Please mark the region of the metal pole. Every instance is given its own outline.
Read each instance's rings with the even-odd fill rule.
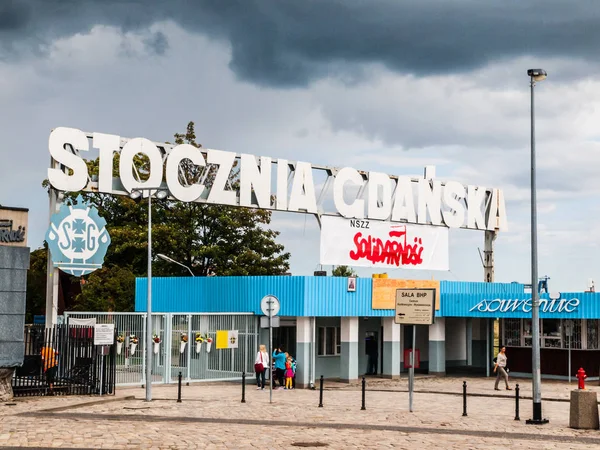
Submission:
[[[178,375],[178,395],[177,402],[180,403],[182,402],[181,398],[182,382],[182,372],[180,371]]]
[[[320,388],[319,399],[319,403],[318,407],[323,407],[323,375],[321,375],[320,378]]]
[[[410,357],[409,380],[409,411],[413,413],[413,402],[414,380],[415,349],[416,343],[416,325],[413,325],[413,330],[412,349],[410,353]]]
[[[242,374],[242,396],[241,403],[246,403],[245,396],[245,379],[246,377],[245,370]]]
[[[568,382],[570,385],[571,381],[571,343],[570,336],[567,336],[568,344]]]
[[[271,310],[271,306],[269,303],[269,313],[268,317],[269,331],[269,356],[270,354],[269,362],[270,360],[269,369],[269,402],[272,403],[273,378],[273,364],[272,360],[273,352],[273,346],[272,342],[273,338],[272,333],[272,323]],[[271,301],[269,298],[269,302]]]
[[[486,326],[486,377],[490,377],[490,359],[491,361],[490,354],[490,319],[485,318]]]
[[[465,381],[463,381],[463,412],[462,416],[467,416],[467,382]]]
[[[148,191],[148,250],[147,273],[147,305],[146,328],[146,401],[152,401],[152,353],[152,299],[151,301],[152,287],[151,285],[152,281],[152,220],[151,191]]]
[[[103,382],[104,362],[104,347],[101,347],[101,361],[100,380],[100,391],[99,395],[102,396],[103,392]]]
[[[526,421],[529,424],[543,424],[549,422],[545,419],[542,419],[541,387],[540,350],[539,309],[538,275],[537,242],[537,217],[536,174],[535,137],[535,122],[534,91],[535,81],[532,75],[530,84],[531,94],[531,274],[532,296],[532,367],[533,401],[533,418]]]
[[[516,384],[515,391],[515,402],[516,400],[515,407],[515,418],[514,420],[518,421],[520,420],[519,409],[519,395],[520,391],[519,384]]]
[[[362,403],[361,410],[366,410],[366,404],[365,406],[366,396],[366,380],[364,376],[362,378]]]

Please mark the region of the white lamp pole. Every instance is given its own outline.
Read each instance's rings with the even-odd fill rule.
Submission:
[[[528,424],[543,424],[548,423],[548,419],[542,419],[541,386],[540,349],[539,308],[538,273],[537,230],[537,209],[536,186],[536,166],[535,143],[535,123],[534,92],[535,82],[540,81],[546,78],[547,74],[543,69],[530,69],[527,73],[530,78],[531,98],[531,275],[532,297],[532,365],[533,417],[525,422]]]

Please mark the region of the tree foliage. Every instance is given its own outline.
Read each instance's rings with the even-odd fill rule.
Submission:
[[[152,234],[153,276],[188,276],[189,272],[181,266],[156,258],[156,254],[163,254],[189,267],[196,276],[206,276],[211,272],[218,276],[249,275],[281,275],[289,270],[289,253],[284,252],[284,247],[275,241],[279,233],[269,228],[271,217],[271,211],[191,202],[187,203],[168,199],[162,201],[152,198]],[[133,310],[135,277],[147,275],[147,241],[148,205],[147,197],[137,202],[128,197],[97,193],[83,193],[84,200],[97,207],[101,217],[105,218],[112,242],[108,250],[103,268],[89,275],[76,301],[73,309],[126,311]],[[180,177],[182,184],[202,182],[208,188],[211,184],[216,168],[209,166],[202,170],[185,159],[181,166]],[[196,141],[194,122],[190,122],[184,134],[175,134],[175,144],[185,143],[201,147]],[[134,160],[141,180],[147,178],[149,168],[147,159],[138,155]],[[99,163],[97,159],[88,163],[90,176],[98,175]],[[235,167],[230,176],[230,188],[236,188],[238,181],[238,174]],[[65,203],[73,203],[78,194],[66,194]],[[119,155],[115,155],[114,168],[116,177]],[[32,272],[32,279],[38,275]]]
[[[351,268],[350,267],[345,265],[340,265],[342,266],[336,266],[332,271],[332,276],[339,277],[356,277],[357,275],[355,271]]]

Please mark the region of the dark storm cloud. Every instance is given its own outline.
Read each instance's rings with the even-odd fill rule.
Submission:
[[[584,59],[596,58],[600,41],[600,3],[596,0],[563,1],[553,0],[505,0],[501,1],[455,0],[241,0],[0,0],[0,36],[4,59],[15,56],[15,48],[21,49],[25,46],[41,48],[53,39],[88,30],[96,24],[114,25],[126,31],[145,29],[157,21],[172,20],[188,30],[230,43],[232,51],[231,67],[240,78],[264,85],[304,85],[327,74],[335,74],[341,67],[348,71],[348,64],[380,63],[395,71],[417,75],[466,72],[495,61],[516,56],[531,55],[542,58],[556,56]],[[160,53],[168,48],[164,35],[151,38],[149,47]]]

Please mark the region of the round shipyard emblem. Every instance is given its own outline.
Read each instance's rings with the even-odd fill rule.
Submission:
[[[111,241],[106,226],[106,221],[98,215],[97,209],[83,202],[82,196],[78,196],[76,205],[62,205],[59,212],[52,216],[50,226],[46,234],[46,241],[49,247],[53,264],[64,272],[77,276],[86,275],[101,267],[109,245]]]

